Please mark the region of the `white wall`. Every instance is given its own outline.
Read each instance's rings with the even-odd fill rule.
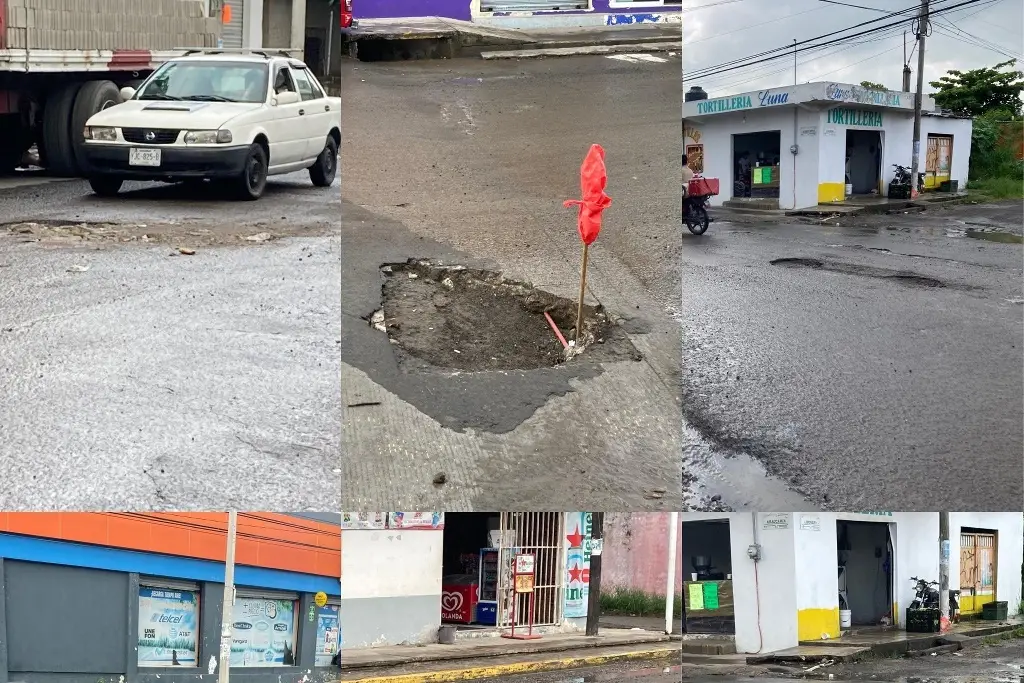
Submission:
[[[766,513],[684,513],[683,523],[704,520],[728,520],[730,538],[733,581],[736,649],[741,653],[763,653],[787,648],[796,644],[796,567],[794,559],[792,534],[785,531],[763,530],[765,518],[778,516]],[[748,547],[755,543],[762,544],[762,559],[756,563],[747,556]],[[683,556],[687,557],[691,552],[686,548],[684,532]],[[692,569],[684,565],[684,571],[688,574]]]
[[[953,135],[953,146],[950,173],[951,180],[959,180],[960,190],[965,188],[968,181],[968,172],[972,138],[973,122],[968,119],[955,119],[930,116],[924,116],[922,120],[922,132],[921,165],[923,171],[927,146],[927,134]]]
[[[990,512],[988,513],[950,513],[950,538],[951,542],[950,579],[951,588],[958,588],[960,571],[959,564],[959,536],[963,527],[997,531],[996,601],[1008,601],[1008,615],[1018,614],[1022,597],[1021,568],[1024,563],[1024,514],[1017,512]]]
[[[889,183],[895,175],[894,163],[910,167],[913,143],[913,115],[897,110],[880,110],[883,118],[881,132],[883,150],[881,176],[883,187],[883,195],[887,195]],[[820,119],[823,131],[818,183],[843,183],[845,179],[846,131],[850,129],[857,130],[879,130],[879,128],[863,126],[850,126],[827,122],[827,110],[820,113]],[[923,168],[924,158],[923,147],[921,161]]]
[[[347,599],[405,596],[441,595],[443,530],[342,530],[342,596]]]
[[[817,177],[819,164],[818,135],[800,135],[800,129],[820,129],[818,111],[792,107],[776,107],[776,108],[721,114],[698,120],[687,120],[687,125],[701,132],[705,158],[704,176],[719,178],[722,192],[710,201],[714,207],[732,198],[734,177],[732,136],[765,131],[780,131],[780,168],[779,207],[785,209],[817,205]],[[795,140],[800,144],[799,153],[795,156],[789,151]],[[685,144],[694,144],[688,138]]]

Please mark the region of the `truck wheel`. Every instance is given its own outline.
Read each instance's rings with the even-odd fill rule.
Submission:
[[[71,121],[75,97],[80,89],[80,84],[74,83],[59,88],[47,99],[43,113],[42,144],[45,148],[45,156],[48,169],[54,175],[69,177],[78,176],[78,166],[71,131]]]
[[[90,81],[82,85],[75,98],[71,118],[70,128],[77,167],[81,171],[87,170],[87,165],[84,153],[84,127],[89,118],[96,113],[117,104],[121,101],[119,89],[112,81],[98,80],[100,81]]]
[[[335,178],[337,169],[337,164],[338,146],[332,137],[328,137],[324,148],[321,152],[313,166],[309,167],[309,173],[312,183],[318,187],[329,187],[333,182]]]
[[[240,199],[251,201],[259,199],[265,190],[268,174],[268,164],[267,153],[259,143],[253,143],[250,147],[242,173],[233,183],[236,197]]]
[[[94,176],[89,178],[89,183],[94,193],[101,197],[112,197],[118,194],[123,184],[123,179],[111,176]]]

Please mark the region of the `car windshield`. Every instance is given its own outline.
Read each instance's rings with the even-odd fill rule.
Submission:
[[[267,98],[269,70],[267,63],[249,62],[178,61],[167,63],[158,69],[142,86],[136,97],[141,100],[210,101],[261,103]]]

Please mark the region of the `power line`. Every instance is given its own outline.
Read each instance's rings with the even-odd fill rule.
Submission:
[[[887,12],[887,10],[871,7],[840,2],[837,0],[819,0],[819,2],[848,7],[873,11],[880,12]]]
[[[803,41],[799,41],[795,44],[769,50],[742,58],[732,60],[698,70],[696,77],[702,77],[716,73],[721,69],[730,70],[728,67],[760,58],[775,59],[792,54],[791,49],[798,52],[805,51],[817,47],[807,45],[821,39],[840,34],[878,22],[888,18],[916,10],[916,7],[911,7],[886,15],[886,16],[820,35]],[[847,39],[887,28],[887,26],[883,26],[847,37]],[[830,41],[821,45],[827,45],[834,41]],[[749,63],[742,66],[749,66]]]
[[[793,18],[801,15],[820,11],[827,8],[823,7],[817,7],[815,8],[790,14],[768,21],[759,22],[755,24],[746,25],[740,28],[720,33],[713,34],[697,40],[686,40],[683,45],[688,46],[709,40],[729,35],[749,29],[762,27],[780,21]]]
[[[696,75],[692,73],[684,73],[684,79],[704,78],[710,76],[749,67],[762,62],[787,57],[792,54],[791,49],[797,52],[803,52],[830,45],[847,42],[854,38],[869,35],[904,25],[905,20],[895,22],[813,45],[808,44],[826,37],[841,33],[879,21],[878,19],[861,23],[842,30],[829,33],[796,43],[799,47],[785,46],[740,59],[735,60],[699,70]],[[964,0],[955,5],[934,9],[928,16],[935,16],[978,3],[986,0]],[[883,18],[904,14],[918,8],[908,8],[889,15]],[[990,4],[993,0],[987,0]]]

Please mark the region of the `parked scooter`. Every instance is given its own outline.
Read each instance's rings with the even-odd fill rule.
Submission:
[[[717,195],[719,191],[719,183],[718,179],[696,176],[689,182],[687,195],[682,198],[682,221],[693,235],[703,235],[709,227],[711,220],[707,209],[711,197]]]
[[[940,597],[937,587],[939,582],[931,581],[931,582],[912,576],[911,581],[915,582],[915,597],[910,605],[910,609],[927,609],[931,608],[938,609]]]

